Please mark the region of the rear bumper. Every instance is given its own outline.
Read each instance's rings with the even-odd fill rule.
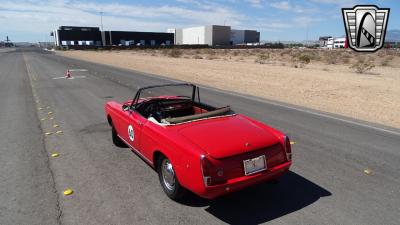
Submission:
[[[230,193],[235,192],[250,186],[280,177],[282,175],[289,170],[291,165],[291,161],[279,165],[272,168],[266,169],[268,170],[253,175],[241,177],[229,180],[227,183],[219,185],[209,186],[205,187],[201,193],[196,193],[200,196],[208,199],[212,199],[222,195],[225,195]]]

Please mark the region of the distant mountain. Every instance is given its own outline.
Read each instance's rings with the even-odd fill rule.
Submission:
[[[400,31],[399,29],[395,29],[393,30],[389,30],[387,31],[385,41],[388,42],[400,42]]]

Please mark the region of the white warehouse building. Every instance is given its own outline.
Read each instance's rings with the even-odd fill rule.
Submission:
[[[347,39],[344,37],[337,38],[327,37],[321,37],[320,39],[320,43],[322,48],[333,49],[347,48]]]
[[[259,43],[260,33],[256,31],[244,30],[234,30],[229,26],[211,25],[203,26],[187,28],[179,29],[168,29],[168,33],[174,33],[175,45],[207,45],[211,46],[224,45],[240,44],[251,43]]]

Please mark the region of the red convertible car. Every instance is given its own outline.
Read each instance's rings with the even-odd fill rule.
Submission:
[[[158,172],[161,185],[168,197],[175,200],[181,197],[188,190],[202,197],[210,199],[245,188],[252,185],[269,180],[276,179],[288,171],[292,161],[290,141],[286,135],[279,131],[244,115],[238,114],[231,110],[229,106],[217,107],[206,104],[200,101],[199,88],[192,84],[167,84],[140,88],[133,99],[121,104],[113,101],[106,103],[105,108],[107,119],[112,129],[112,140],[116,146],[128,146]]]

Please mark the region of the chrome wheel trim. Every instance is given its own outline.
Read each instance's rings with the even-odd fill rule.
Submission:
[[[175,188],[175,173],[173,169],[172,165],[168,159],[164,159],[162,162],[161,169],[162,176],[164,185],[168,190],[173,191]]]

